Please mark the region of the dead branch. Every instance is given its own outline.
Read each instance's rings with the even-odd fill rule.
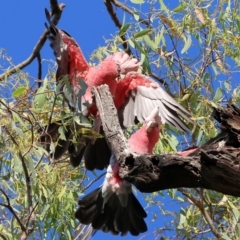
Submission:
[[[42,35],[39,39],[34,48],[30,56],[25,60],[6,72],[0,75],[0,81],[2,81],[7,77],[9,77],[14,74],[18,71],[24,68],[30,64],[35,58],[39,56],[40,51],[44,45],[47,39],[48,30],[46,28]],[[60,19],[63,9],[65,6],[66,5],[62,3],[58,5],[57,0],[51,0],[50,2],[53,15],[53,22],[56,26]]]
[[[102,121],[106,139],[109,145],[116,157],[121,167],[120,172],[120,176],[133,184],[142,192],[153,192],[166,189],[186,187],[189,188],[202,188],[209,189],[233,196],[240,196],[240,110],[233,106],[229,106],[225,109],[215,110],[214,117],[222,124],[221,127],[223,130],[228,132],[228,137],[220,141],[214,141],[203,149],[202,148],[199,155],[190,157],[185,157],[175,154],[145,155],[135,155],[131,154],[128,148],[126,140],[121,130],[114,105],[110,94],[106,85],[94,89],[98,108]]]

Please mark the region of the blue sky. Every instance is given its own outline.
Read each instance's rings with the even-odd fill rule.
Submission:
[[[35,45],[45,28],[44,23],[46,21],[44,11],[45,6],[49,9],[49,1],[45,0],[37,1],[6,0],[1,2],[0,30],[1,34],[0,43],[0,48],[3,48],[7,50],[7,55],[11,57],[14,64],[18,64],[27,58],[31,53]],[[81,1],[65,0],[66,7],[59,23],[58,27],[65,30],[71,34],[79,44],[87,60],[88,60],[92,52],[98,47],[105,44],[104,42],[104,38],[110,38],[112,34],[114,35],[118,30],[112,22],[103,2],[94,0]],[[166,219],[161,215],[154,223],[151,223],[152,214],[150,214],[146,221],[149,229],[147,235],[157,227],[163,227]],[[54,60],[54,56],[47,42],[41,52],[42,59],[50,59]],[[23,71],[29,72],[30,76],[37,77],[37,62],[36,60]],[[113,239],[110,234],[103,234],[99,232],[93,239]],[[169,201],[169,199],[159,199],[164,203],[169,203],[168,207],[173,210],[180,207],[174,206],[174,203]],[[49,61],[43,61],[43,78],[46,75]],[[146,207],[146,202],[143,200],[142,195],[139,191],[137,195],[144,207]],[[156,206],[150,209],[158,214],[160,209]],[[124,239],[139,239],[139,237],[134,237],[127,235]],[[94,185],[94,187],[99,186],[103,180],[103,178]],[[143,239],[154,239],[154,235],[150,235]],[[114,237],[115,240],[124,238],[119,237]],[[3,63],[3,68],[6,67]],[[149,211],[148,207],[146,210]]]

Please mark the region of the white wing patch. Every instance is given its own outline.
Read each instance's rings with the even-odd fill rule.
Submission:
[[[178,129],[182,131],[189,131],[189,129],[182,120],[183,119],[188,120],[186,121],[192,122],[189,117],[190,115],[186,109],[185,109],[179,104],[167,93],[160,87],[154,88],[156,87],[137,86],[136,90],[129,95],[128,101],[124,108],[123,114],[124,120],[123,124],[126,127],[134,125],[134,118],[137,117],[138,121],[143,122],[149,116],[153,109],[157,106],[159,107],[159,116],[161,117],[162,123],[167,123]]]

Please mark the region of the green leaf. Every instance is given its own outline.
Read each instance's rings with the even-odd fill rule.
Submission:
[[[158,0],[160,5],[161,10],[162,10],[166,12],[170,11],[169,10],[164,3],[163,0]]]
[[[34,104],[38,104],[37,105],[40,109],[44,104],[46,100],[46,94],[45,92],[48,81],[48,80],[46,77],[43,82],[43,86],[39,88],[38,89],[34,99]]]
[[[14,167],[12,168],[14,168],[14,172],[21,173],[23,172],[22,163],[19,157],[17,156],[19,155],[15,155],[13,159],[13,163]]]
[[[168,137],[168,142],[172,149],[172,150],[177,151],[177,147],[178,143],[179,143],[177,138],[175,137],[177,136],[171,135]]]
[[[187,93],[189,94],[185,94],[180,101],[182,102],[188,99],[191,95],[192,94]]]
[[[60,126],[58,130],[59,134],[60,134],[59,138],[66,141],[65,130],[64,126]]]
[[[27,159],[29,164],[29,168],[31,173],[31,177],[34,183],[36,182],[36,171],[34,167],[33,158],[28,156],[27,155]]]
[[[20,87],[19,89],[15,90],[12,94],[12,96],[16,98],[21,96],[25,94],[27,92],[27,88],[25,87]]]
[[[181,49],[181,54],[185,53],[190,47],[192,43],[191,35],[189,34],[188,33],[187,40],[185,40],[184,46],[182,50]]]
[[[172,10],[172,11],[177,13],[178,12],[183,11],[185,7],[185,4],[180,4],[180,5]]]
[[[28,109],[35,113],[41,113],[42,111],[42,109],[40,108],[30,108]]]
[[[186,212],[181,208],[180,214],[179,225],[178,223],[177,229],[182,229],[187,225]]]
[[[42,188],[43,194],[46,199],[48,198],[48,193],[44,186],[42,186]]]
[[[151,72],[151,70],[149,62],[148,55],[144,53],[141,53],[141,57],[143,60],[143,64],[142,65],[144,72],[149,73]]]
[[[141,31],[134,35],[134,39],[136,39],[145,35],[146,35],[151,32],[151,29],[145,29]]]
[[[156,50],[158,47],[158,45],[157,45],[152,41],[148,35],[144,35],[146,36],[143,36],[143,38],[146,43],[152,50],[152,51],[156,51]]]
[[[237,208],[228,200],[228,203],[230,206],[234,216],[233,217],[233,221],[234,227],[237,223],[239,218],[239,212]]]
[[[82,105],[82,101],[81,103],[82,99],[82,96],[84,96],[88,87],[88,86],[84,80],[80,79],[79,78],[80,91],[79,89],[78,98],[78,102],[77,100],[78,104],[78,108],[80,112],[82,111],[81,107]]]
[[[222,89],[219,87],[218,87],[214,97],[213,100],[213,102],[218,102],[221,98],[223,95]]]
[[[119,32],[119,36],[121,36],[125,34],[128,29],[129,29],[130,25],[128,22],[127,24],[126,24],[121,28]]]
[[[44,104],[46,100],[46,93],[44,93],[45,89],[45,87],[40,87],[37,92],[34,99],[34,104],[38,104],[37,105],[40,109]]]
[[[26,127],[26,125],[25,124],[16,112],[12,111],[12,114],[14,121],[19,123],[22,127]]]
[[[144,2],[144,0],[130,0],[132,3],[137,4],[143,4]]]
[[[59,200],[63,197],[62,196],[66,193],[66,186],[64,186],[58,196]]]
[[[89,118],[87,118],[82,114],[81,113],[79,114],[74,116],[73,119],[79,126],[90,127],[88,128],[92,127],[92,125],[88,119]]]
[[[231,83],[230,85],[229,81],[225,80],[227,81],[224,81],[224,85],[227,92],[229,93],[231,90]]]
[[[136,48],[142,53],[146,55],[146,50],[145,52],[144,48],[141,47],[137,42],[138,41],[135,41],[134,39],[132,40]]]
[[[221,239],[226,240],[232,240],[232,238],[228,237],[228,235],[224,232],[222,232],[221,235]]]
[[[135,46],[134,42],[130,39],[127,40],[129,44],[132,48],[135,48]]]
[[[138,21],[140,17],[139,13],[138,12],[134,12],[133,15],[136,21]]]
[[[19,137],[26,138],[26,136],[22,129],[17,127],[18,126],[14,125],[12,127],[15,132]]]

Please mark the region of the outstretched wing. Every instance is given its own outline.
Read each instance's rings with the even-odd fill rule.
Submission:
[[[79,83],[79,78],[84,79],[84,77],[89,68],[89,65],[84,57],[80,48],[76,41],[66,32],[57,28],[52,22],[49,13],[47,9],[45,9],[46,17],[50,25],[48,26],[45,22],[45,25],[49,32],[48,38],[51,43],[50,45],[54,52],[56,59],[58,67],[56,73],[56,81],[65,80],[61,82],[62,86],[63,94],[70,107],[70,109],[74,111],[77,105],[76,104],[78,96],[79,91],[81,87]],[[69,81],[69,86],[66,85],[66,81]]]
[[[151,112],[155,107],[159,107],[159,115],[161,118],[162,123],[167,123],[176,128],[182,131],[189,131],[189,129],[184,122],[184,120],[191,122],[190,117],[190,113],[185,109],[178,103],[154,81],[149,77],[146,76],[139,73],[128,73],[119,83],[126,80],[130,82],[129,86],[130,90],[126,96],[125,102],[120,109],[120,115],[123,119],[123,126],[126,127],[133,125],[136,117],[139,122],[144,122]],[[128,79],[131,78],[131,81]]]

